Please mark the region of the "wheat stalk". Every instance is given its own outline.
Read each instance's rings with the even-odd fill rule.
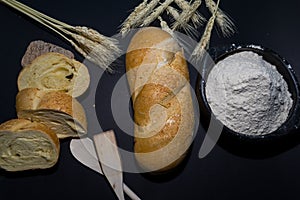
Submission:
[[[141,25],[145,19],[159,3],[159,0],[154,0],[150,1],[147,5],[147,1],[145,0],[143,2],[134,9],[133,13],[130,14],[124,22],[120,31],[123,37],[124,36],[131,30],[129,29],[135,28]]]
[[[176,19],[180,16],[180,12],[179,14],[178,10],[171,6],[168,6],[166,10],[168,15],[171,15],[174,20],[178,20]]]
[[[190,12],[188,11],[196,10],[185,17],[187,17],[188,18],[184,21],[188,21],[185,23],[188,23],[190,19],[191,19],[195,27],[196,27],[203,24],[206,20],[197,10],[198,7],[200,7],[202,1],[200,0],[196,0],[192,5],[187,2],[184,0],[174,0],[174,1],[178,6],[179,8],[183,10],[183,16],[185,12]],[[183,18],[185,16],[181,17]]]
[[[158,18],[167,8],[174,0],[167,0],[164,2],[159,6],[147,17],[146,17],[141,25],[141,27],[147,26],[152,22]]]
[[[17,1],[13,0],[1,0],[1,2],[14,9],[33,19],[54,32],[60,36],[68,42],[81,54],[87,59],[101,67],[106,70],[111,72],[113,71],[109,66],[115,59],[117,57],[120,55],[121,51],[117,45],[118,41],[112,38],[107,37],[102,35],[95,30],[86,27],[76,26],[72,26],[65,23],[57,20],[48,16],[29,7]]]
[[[166,10],[167,12],[167,14],[171,15],[171,17],[175,20],[173,21],[178,21],[179,16],[180,18],[180,13],[175,8],[171,6],[168,6]],[[190,35],[194,35],[192,34],[196,35],[196,30],[194,30],[194,29],[190,24],[186,23],[185,25],[181,27],[184,31]],[[174,27],[172,31],[175,31]]]
[[[219,8],[217,10],[216,16],[216,20],[217,24],[221,31],[223,35],[223,36],[228,37],[232,35],[235,31],[236,29],[234,24],[230,18]],[[217,7],[215,2],[212,0],[205,0],[206,5],[210,12],[213,13]]]
[[[185,7],[183,8],[185,8],[180,15],[173,24],[172,29],[175,30],[179,28],[183,28],[185,30],[190,30],[189,26],[188,28],[188,23],[192,17],[192,16],[197,15],[198,15],[197,12],[198,14],[197,10],[201,4],[201,0],[195,0],[194,3]],[[180,2],[183,0],[177,0],[176,1]],[[197,24],[194,26],[196,27],[199,25]],[[186,3],[188,2],[183,1]],[[199,20],[197,23],[200,22]]]
[[[160,0],[151,0],[147,6],[146,5],[145,9],[142,10],[137,17],[138,17],[136,21],[133,25],[134,26],[138,26],[142,24],[144,19],[152,12],[155,7],[159,4]]]
[[[167,22],[163,20],[160,16],[158,16],[159,22],[160,20],[160,25],[162,29],[163,30],[170,34],[173,38],[174,37],[174,33],[170,27],[168,26]]]
[[[204,32],[201,38],[199,43],[198,43],[193,51],[191,56],[194,62],[195,60],[196,64],[198,62],[202,59],[206,49],[207,49],[210,42],[210,41],[212,30],[213,29],[216,18],[217,12],[219,5],[220,0],[218,0],[213,13],[209,20],[207,24]]]
[[[139,19],[141,15],[140,13],[146,8],[147,4],[147,0],[144,0],[143,2],[136,7],[135,8],[127,18],[122,24],[121,30],[120,33],[124,36],[129,32],[131,28]]]

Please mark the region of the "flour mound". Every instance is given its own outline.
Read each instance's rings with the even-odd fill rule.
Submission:
[[[291,93],[289,93],[287,84],[280,73],[277,71],[276,67],[267,62],[259,55],[250,51],[246,51],[234,54],[217,63],[211,71],[208,77],[206,85],[206,96],[211,109],[217,119],[221,121],[226,126],[234,131],[244,134],[253,135],[263,135],[271,133],[280,127],[286,120],[292,105]]]

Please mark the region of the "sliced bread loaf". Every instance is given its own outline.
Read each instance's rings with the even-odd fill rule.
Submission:
[[[90,77],[89,72],[86,66],[79,62],[74,59],[71,59],[60,53],[49,52],[41,55],[34,59],[29,66],[23,68],[19,74],[18,79],[18,87],[20,91],[26,88],[37,88],[49,91],[57,90],[66,92],[68,94],[74,97],[77,97],[83,94],[87,89],[89,85],[90,81]]]
[[[21,63],[22,66],[25,67],[30,65],[34,59],[41,55],[46,53],[53,52],[60,53],[66,56],[71,59],[74,59],[74,55],[72,52],[61,47],[50,43],[45,42],[41,40],[35,40],[37,41],[32,41],[28,46],[24,55],[22,58]]]
[[[40,123],[36,122],[32,122],[28,120],[22,119],[12,119],[0,125],[0,168],[4,169],[8,171],[20,171],[34,169],[42,169],[49,168],[53,166],[57,163],[59,157],[60,145],[59,140],[56,135],[51,129],[44,125]]]
[[[69,95],[63,92],[59,91],[49,91],[41,90],[37,88],[27,88],[18,92],[16,99],[16,106],[17,114],[19,118],[23,118],[39,122],[46,125],[56,133],[59,138],[78,137],[86,134],[87,126],[87,122],[85,113],[84,109],[80,103],[76,99]]]

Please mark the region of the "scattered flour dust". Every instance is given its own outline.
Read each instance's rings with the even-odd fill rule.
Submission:
[[[276,67],[267,62],[259,55],[251,51],[244,51],[227,57],[215,65],[209,74],[206,84],[206,96],[211,109],[217,119],[221,121],[226,126],[234,131],[244,134],[251,135],[264,135],[272,132],[279,128],[287,119],[292,103],[291,94],[289,93],[287,84],[280,73],[277,71]]]

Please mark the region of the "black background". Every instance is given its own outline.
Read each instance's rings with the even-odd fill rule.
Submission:
[[[200,127],[192,149],[191,155],[183,171],[177,176],[170,180],[158,183],[150,180],[139,174],[124,173],[125,182],[143,199],[283,199],[299,199],[300,175],[300,147],[296,146],[275,156],[262,159],[252,159],[239,156],[229,153],[217,145],[205,159],[199,159],[197,155],[205,134],[204,130]],[[299,1],[294,0],[276,1],[266,0],[262,1],[256,0],[247,1],[233,0],[227,1],[223,0],[220,7],[227,12],[234,20],[239,32],[229,39],[222,38],[214,31],[210,45],[214,47],[233,43],[259,44],[271,48],[289,61],[299,77],[300,73],[300,40]],[[115,199],[113,192],[104,178],[78,163],[72,156],[69,150],[69,139],[61,142],[61,153],[59,162],[55,167],[49,170],[21,173],[12,173],[0,172],[0,200],[13,200],[22,198],[34,200],[41,199]],[[20,62],[26,48],[31,41],[39,39],[54,43],[74,51],[69,45],[59,38],[26,18],[0,4],[0,63],[1,67],[0,80],[1,93],[0,104],[0,123],[15,117],[15,96],[17,92],[16,79],[21,68]],[[98,1],[94,0],[76,1],[67,0],[59,1],[31,1],[23,1],[23,2],[55,18],[74,25],[84,25],[92,27],[109,36],[116,34],[119,26],[129,13],[140,1],[134,0],[119,1],[105,0]],[[103,120],[105,128],[112,128],[117,130],[118,142],[124,145],[120,138],[118,128],[114,126],[113,120],[103,112],[99,114]],[[110,79],[113,81],[117,80],[119,75],[111,75],[105,74],[100,88],[110,88]],[[108,97],[103,96],[97,100],[98,111],[105,107]],[[195,74],[191,74],[192,84],[195,79]],[[77,60],[83,60],[80,55],[76,54]]]

